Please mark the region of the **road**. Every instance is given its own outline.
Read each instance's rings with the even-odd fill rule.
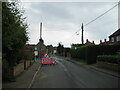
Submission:
[[[90,68],[83,65],[79,65],[66,60],[62,59],[58,57],[53,57],[57,59],[59,64],[57,65],[46,65],[42,66],[42,67],[36,76],[36,77],[32,86],[32,88],[118,88],[118,78],[110,75],[108,74],[103,73]]]

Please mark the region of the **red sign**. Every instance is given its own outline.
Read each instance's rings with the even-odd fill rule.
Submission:
[[[51,62],[51,58],[42,58],[42,64],[50,64]]]

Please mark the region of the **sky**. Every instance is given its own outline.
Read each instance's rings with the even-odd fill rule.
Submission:
[[[117,2],[37,2],[32,2],[28,1],[30,2],[22,2],[22,6],[25,11],[24,15],[27,17],[26,20],[26,21],[29,25],[28,32],[29,39],[28,43],[31,44],[37,44],[39,40],[40,36],[40,22],[42,22],[43,26],[42,30],[43,30],[42,36],[45,45],[50,45],[57,46],[59,42],[60,43],[64,45],[64,47],[70,47],[72,43],[77,44],[81,44],[81,28],[82,22],[84,26],[86,24],[89,22],[105,12],[117,4]],[[93,41],[96,43],[94,44],[99,44],[100,40],[104,40],[105,39],[109,40],[108,37],[114,32],[118,29],[118,6],[117,6],[104,15],[88,25],[84,27],[84,43],[86,42],[86,38],[87,39],[92,42]]]

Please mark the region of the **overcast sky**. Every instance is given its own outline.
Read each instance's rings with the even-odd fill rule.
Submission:
[[[40,35],[39,32],[39,25],[41,21],[43,24],[43,33],[42,35],[45,45],[49,45],[52,44],[53,46],[57,46],[59,42],[63,42],[61,43],[66,47],[70,47],[70,46],[73,42],[74,44],[78,43],[81,43],[81,28],[82,22],[84,25],[86,24],[100,15],[118,3],[116,2],[22,2],[25,12],[25,16],[27,16],[27,18],[26,20],[29,25],[28,31],[29,33],[29,38],[30,38],[28,43],[33,44],[37,44],[39,40]],[[116,7],[110,11],[103,16],[98,19],[92,23],[84,27],[84,41],[85,43],[87,38],[88,40],[92,42],[94,39],[94,42],[98,45],[100,40],[108,39],[108,36],[118,29],[118,7]],[[77,34],[74,34],[74,33],[79,30],[80,30]]]

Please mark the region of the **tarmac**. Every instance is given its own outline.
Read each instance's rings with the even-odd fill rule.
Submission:
[[[120,72],[115,71],[104,68],[100,67],[97,66],[97,64],[93,64],[87,65],[86,63],[77,61],[66,57],[61,57],[67,60],[73,62],[71,63],[75,63],[83,66],[89,68],[99,71],[103,73],[105,73],[113,76],[118,77],[120,78]]]
[[[2,87],[3,89],[6,88],[30,88],[32,85],[34,81],[35,77],[37,74],[37,73],[41,68],[41,62],[38,60],[36,60],[33,64],[32,66],[31,66],[26,70],[18,77],[16,78],[16,82],[8,82],[2,83]],[[79,64],[86,67],[99,71],[113,76],[118,77],[120,76],[118,73],[118,72],[111,71],[109,70],[96,67],[96,65],[87,65],[83,63],[73,60],[72,60],[69,58],[60,57],[63,58],[77,64]]]

